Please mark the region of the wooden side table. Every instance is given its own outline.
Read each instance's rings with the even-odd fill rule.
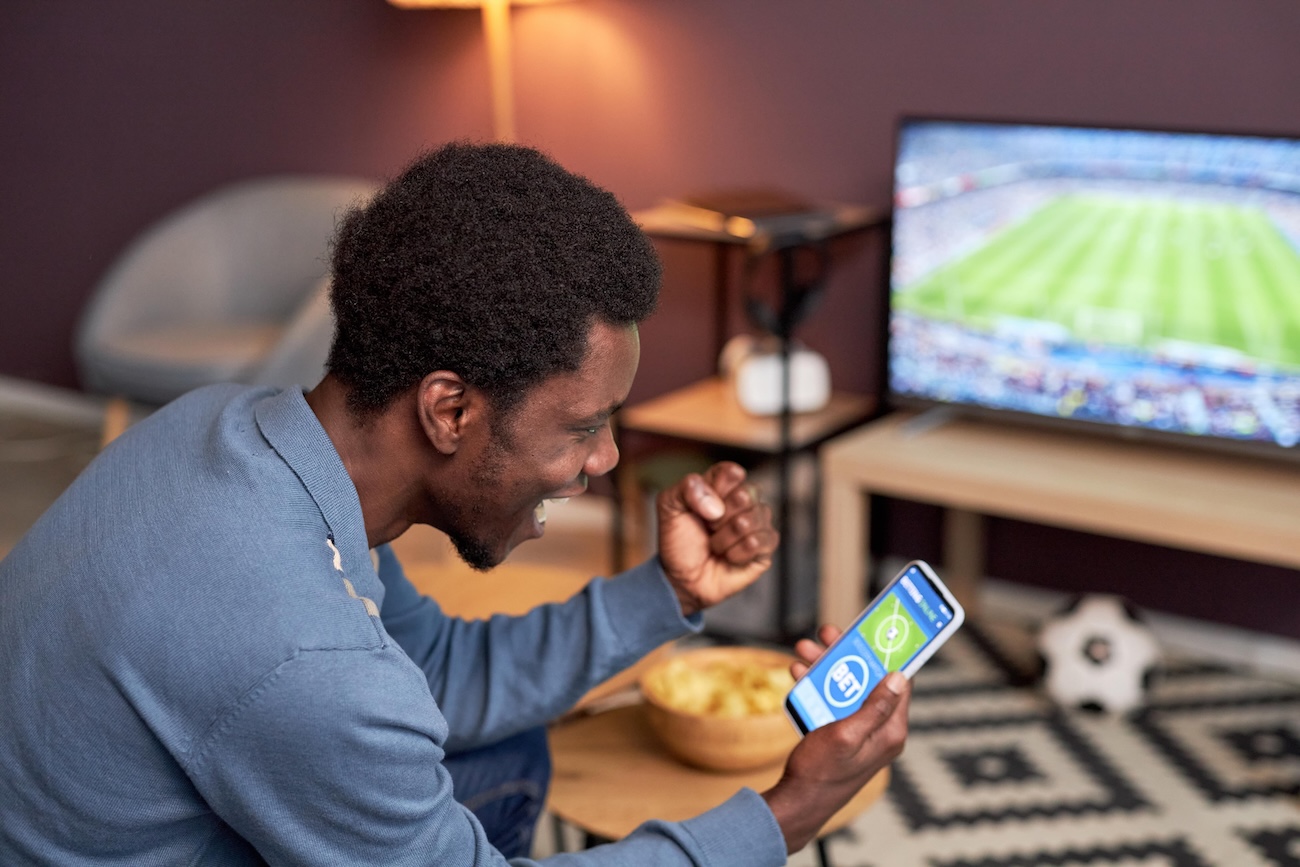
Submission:
[[[621,839],[651,818],[679,822],[719,805],[745,786],[760,792],[772,786],[780,778],[782,763],[751,771],[724,773],[696,769],[679,762],[661,745],[646,719],[643,706],[637,705],[572,719],[549,729],[549,737],[555,768],[547,808],[556,816],[595,837],[611,840]],[[845,826],[880,798],[888,784],[889,774],[887,769],[876,776],[822,828],[816,847],[823,864],[828,864],[823,837]]]
[[[732,447],[770,455],[778,455],[782,449],[779,416],[756,417],[744,411],[726,381],[719,377],[711,377],[657,398],[623,409],[619,417],[619,428]],[[876,405],[872,399],[864,396],[835,392],[826,407],[814,412],[793,415],[790,447],[795,449],[807,448],[862,421]]]
[[[628,434],[642,433],[739,450],[766,459],[775,459],[781,468],[773,511],[778,527],[789,527],[790,503],[788,468],[793,456],[815,450],[822,442],[867,420],[876,406],[873,398],[839,392],[833,393],[827,406],[818,411],[791,415],[788,441],[783,440],[782,422],[779,416],[755,417],[741,407],[730,384],[722,377],[711,377],[651,400],[623,409],[618,416],[617,433],[621,444]],[[634,466],[627,461],[616,470],[617,492],[613,525],[614,572],[622,568],[626,560],[625,548],[629,537],[628,516],[636,516],[636,524],[645,524],[637,510],[641,496]],[[783,602],[789,607],[792,564],[788,543],[778,548],[775,567]],[[784,640],[801,633],[807,625],[782,623],[778,626]]]

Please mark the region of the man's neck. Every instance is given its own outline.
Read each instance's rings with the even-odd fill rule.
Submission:
[[[404,464],[423,451],[412,439],[414,420],[413,411],[402,412],[408,401],[404,396],[376,415],[361,419],[349,409],[347,402],[348,389],[330,374],[306,396],[306,400],[330,439],[357,491],[369,545],[373,547],[395,539],[412,525],[409,505],[417,494],[413,488],[421,477],[418,468]]]

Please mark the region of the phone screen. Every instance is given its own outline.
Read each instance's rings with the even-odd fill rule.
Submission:
[[[867,609],[794,687],[788,699],[788,710],[805,733],[851,714],[859,708],[867,696],[888,672],[902,669],[931,643],[955,617],[952,610],[921,568],[911,564]]]

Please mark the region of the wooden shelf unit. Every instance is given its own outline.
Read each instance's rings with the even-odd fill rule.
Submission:
[[[722,377],[712,377],[621,411],[617,429],[621,444],[629,433],[656,435],[706,445],[741,450],[776,462],[780,470],[773,512],[777,526],[790,519],[791,505],[789,467],[792,456],[812,451],[829,438],[868,419],[875,405],[873,398],[841,393],[833,394],[827,406],[815,412],[794,414],[791,418],[789,443],[782,442],[780,417],[758,417],[747,414],[739,404],[730,383]],[[648,548],[638,529],[647,524],[636,468],[629,460],[619,465],[616,477],[617,492],[612,545],[616,570],[624,567],[630,559],[625,555],[629,546],[641,551]],[[782,598],[789,599],[793,568],[788,545],[779,550],[774,564]],[[784,604],[779,614],[779,634],[794,633],[785,621]]]

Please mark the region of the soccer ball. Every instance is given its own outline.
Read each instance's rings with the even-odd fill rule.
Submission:
[[[1109,595],[1089,595],[1077,599],[1066,609],[1047,620],[1038,634],[1038,649],[1044,663],[1044,685],[1047,692],[1058,704],[1067,707],[1121,714],[1135,709],[1142,703],[1159,659],[1159,647],[1151,631],[1142,621],[1132,605],[1120,597]]]

